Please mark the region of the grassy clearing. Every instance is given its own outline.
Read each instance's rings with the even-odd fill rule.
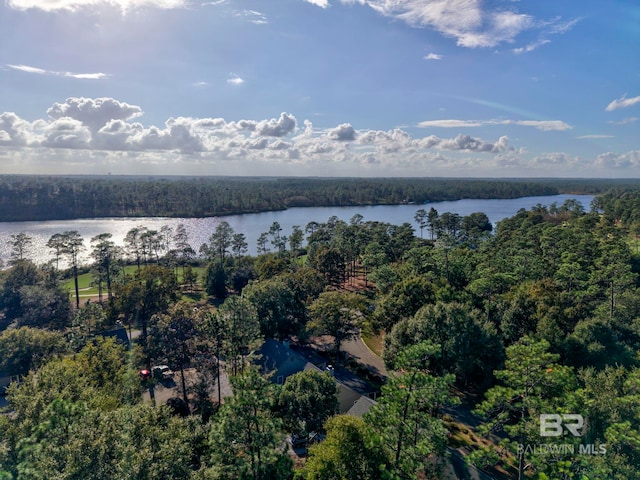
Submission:
[[[86,273],[78,276],[78,284],[80,291],[80,297],[93,296],[98,296],[98,287],[92,285],[94,278],[93,273]],[[73,298],[75,298],[75,287],[73,278],[64,281],[63,287],[71,293]],[[125,275],[132,275],[137,271],[137,266],[133,265],[128,265],[123,268]],[[205,271],[205,267],[192,267],[194,271],[198,276],[198,282],[200,283]],[[178,274],[178,283],[182,282],[183,274],[182,268],[178,268],[177,272]],[[106,285],[103,285],[103,294],[106,294]]]
[[[367,347],[378,356],[382,356],[383,349],[384,345],[384,334],[371,335],[363,333],[362,338]]]

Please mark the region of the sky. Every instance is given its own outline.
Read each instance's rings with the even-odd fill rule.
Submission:
[[[0,173],[82,174],[466,177],[640,177],[640,3],[636,0],[209,0],[4,0],[0,5]]]

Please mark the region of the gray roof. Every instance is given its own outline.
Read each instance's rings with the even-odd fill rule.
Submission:
[[[271,381],[282,385],[286,379],[293,374],[309,370],[324,371],[291,349],[286,342],[282,342],[272,339],[267,339],[255,353],[260,356],[256,362],[264,374],[272,374]],[[360,416],[364,415],[375,402],[338,381],[334,379],[338,388],[339,413]]]

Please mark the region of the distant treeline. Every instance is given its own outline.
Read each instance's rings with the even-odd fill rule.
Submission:
[[[72,176],[38,176],[0,175],[0,221],[23,221],[107,217],[163,216],[172,217],[204,217],[281,210],[291,207],[308,206],[346,206],[417,203],[475,198],[512,198],[537,195],[552,195],[560,193],[599,193],[621,183],[613,181],[585,180],[493,180],[487,179],[331,178],[212,177]]]

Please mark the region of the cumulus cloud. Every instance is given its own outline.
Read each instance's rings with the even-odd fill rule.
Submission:
[[[103,5],[113,6],[119,9],[124,13],[128,11],[147,7],[165,9],[180,8],[186,6],[186,0],[7,0],[7,5],[11,8],[22,10],[37,9],[49,12],[64,10],[71,11],[94,8]]]
[[[426,60],[441,60],[443,57],[443,55],[434,53],[430,53],[423,58]]]
[[[6,64],[6,67],[11,69],[33,74],[58,76],[77,79],[100,80],[105,79],[110,77],[110,75],[103,73],[78,73],[47,70],[36,67],[24,65],[20,65]]]
[[[431,127],[446,128],[466,128],[499,125],[507,125],[530,126],[543,131],[562,131],[572,129],[572,127],[563,121],[557,120],[538,121],[536,120],[485,120],[481,121],[475,120],[466,120],[444,119],[442,120],[432,120],[419,122],[417,126],[425,128]]]
[[[9,146],[25,146],[29,144],[29,140],[32,135],[30,123],[22,119],[12,112],[6,112],[1,114],[0,115],[0,145]]]
[[[292,115],[283,112],[278,119],[272,119],[258,122],[255,127],[255,132],[259,135],[263,135],[277,137],[282,137],[292,132],[297,126],[296,118]]]
[[[40,146],[56,148],[68,148],[77,149],[89,147],[91,140],[91,131],[80,121],[70,117],[59,117],[44,128],[44,137]]]
[[[609,152],[598,155],[595,164],[599,167],[609,169],[613,169],[636,168],[640,166],[640,150],[636,150],[621,154]]]
[[[392,171],[415,173],[425,169],[425,176],[437,173],[466,175],[512,168],[515,175],[525,172],[535,173],[548,168],[569,174],[577,169],[591,168],[593,172],[612,171],[640,166],[640,151],[623,154],[606,153],[587,161],[564,153],[548,153],[530,157],[524,149],[513,146],[505,134],[494,140],[464,134],[448,137],[433,135],[413,136],[401,128],[386,130],[357,130],[349,123],[339,124],[332,128],[315,128],[309,120],[303,120],[300,130],[295,115],[284,112],[273,118],[260,120],[244,119],[230,121],[220,117],[202,118],[173,116],[160,125],[144,125],[137,120],[143,109],[111,98],[74,98],[52,105],[45,117],[30,123],[11,112],[0,113],[0,153],[4,165],[20,165],[21,161],[40,162],[44,158],[56,158],[71,170],[85,159],[112,171],[124,172],[134,168],[130,162],[137,161],[141,169],[153,166],[160,172],[196,173],[207,165],[242,165],[246,169],[235,173],[267,174],[272,165],[296,167],[288,173],[301,174],[300,167],[313,174],[327,173],[326,168],[334,165],[346,172],[357,174],[356,168],[384,169],[385,174]],[[496,120],[495,125],[509,125],[517,121]],[[449,121],[458,122],[456,126],[468,126],[471,121]],[[526,126],[542,127],[536,120]]]
[[[622,98],[614,100],[608,104],[605,110],[608,111],[613,111],[617,109],[630,107],[636,104],[640,103],[640,96],[635,97],[631,98],[627,98],[624,95]]]
[[[331,129],[327,132],[327,137],[332,140],[343,141],[350,141],[355,140],[356,133],[354,128],[348,123],[344,123],[335,128]]]
[[[54,119],[66,117],[72,118],[81,122],[93,132],[97,131],[105,125],[111,120],[128,120],[138,117],[142,115],[142,109],[136,105],[130,105],[124,102],[120,102],[112,98],[95,98],[71,97],[66,99],[64,103],[54,103],[47,111],[47,115]]]
[[[497,153],[504,152],[510,149],[508,137],[503,136],[495,143],[488,142],[466,135],[459,134],[454,139],[442,139],[435,145],[439,148],[445,150],[460,150],[470,152],[484,152]]]
[[[546,167],[551,166],[575,166],[580,165],[581,161],[579,157],[575,157],[563,152],[555,152],[551,153],[547,153],[542,155],[535,156],[532,161],[533,165]]]

